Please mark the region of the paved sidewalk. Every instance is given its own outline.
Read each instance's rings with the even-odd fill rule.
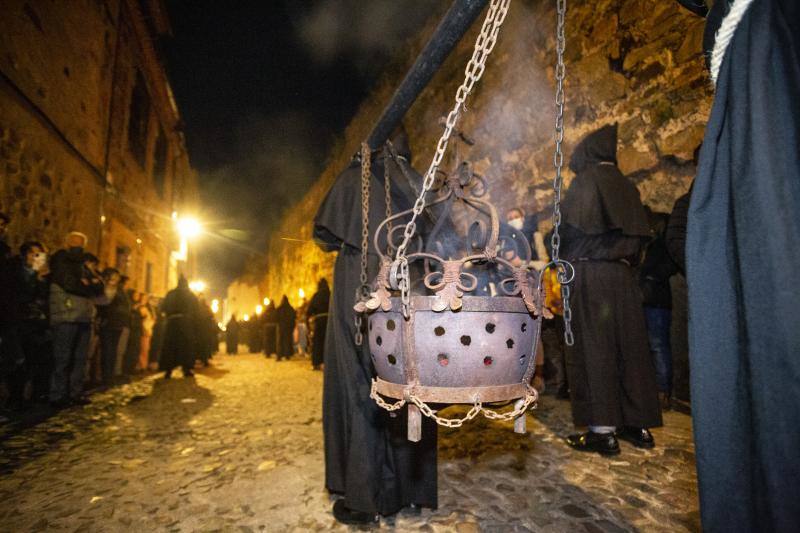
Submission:
[[[347,531],[330,517],[330,501],[323,488],[321,409],[322,372],[313,372],[308,361],[276,362],[257,355],[217,356],[213,367],[199,372],[195,380],[155,376],[96,395],[91,406],[66,410],[37,426],[0,441],[0,531]],[[622,443],[623,453],[611,460],[571,451],[559,438],[571,430],[568,403],[545,397],[528,421],[529,435],[514,435],[510,426],[477,419],[459,430],[440,430],[440,509],[413,516],[402,513],[383,521],[380,528],[401,531],[483,531],[608,532],[627,531],[668,532],[700,530],[690,417],[674,412],[665,415],[665,428],[654,431],[659,447],[646,452]]]

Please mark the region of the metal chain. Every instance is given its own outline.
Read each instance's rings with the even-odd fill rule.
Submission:
[[[452,428],[459,428],[466,422],[476,417],[482,411],[482,406],[480,402],[476,401],[464,417],[460,418],[446,418],[438,416],[434,410],[432,409],[424,402],[412,395],[409,400],[418,407],[423,415],[432,419],[440,426]]]
[[[575,343],[571,325],[572,314],[569,302],[570,290],[568,285],[569,281],[565,266],[559,255],[561,240],[559,231],[562,219],[560,207],[563,181],[562,171],[564,158],[562,148],[564,137],[564,112],[565,94],[564,90],[565,68],[564,61],[565,43],[565,24],[566,0],[556,0],[557,8],[557,20],[556,43],[557,61],[555,70],[556,90],[555,150],[554,157],[555,176],[553,182],[554,195],[553,216],[554,231],[551,237],[552,257],[552,263],[556,267],[561,288],[563,307],[563,317],[565,328],[564,338],[567,345],[571,346]]]
[[[406,404],[406,400],[402,399],[394,403],[389,403],[384,400],[377,391],[377,381],[373,378],[371,387],[370,396],[379,406],[387,411],[392,412],[400,409]]]
[[[533,404],[535,404],[538,399],[538,392],[534,389],[529,387],[526,396],[516,406],[514,410],[503,413],[498,413],[492,410],[485,408],[483,410],[483,415],[490,420],[507,421],[513,420],[521,415]]]
[[[389,145],[391,141],[387,141],[387,145],[384,149],[384,181],[385,203],[385,212],[386,220],[390,219],[392,215],[391,196],[391,182],[389,172],[389,165],[387,164],[390,158]],[[387,231],[387,237],[391,235],[393,225],[391,221],[386,223]],[[399,166],[400,162],[396,160],[393,160],[395,164]],[[390,243],[390,239],[386,240]]]
[[[361,203],[362,225],[361,255],[360,262],[360,285],[356,290],[355,299],[356,303],[363,301],[367,295],[365,289],[368,283],[368,254],[369,232],[369,212],[370,190],[371,164],[371,151],[367,143],[363,142],[361,145]],[[355,316],[355,342],[357,346],[361,346],[363,342],[362,319],[362,314],[357,312]]]
[[[408,293],[409,289],[407,260],[404,256],[410,241],[416,230],[416,220],[425,207],[425,195],[431,189],[451,136],[464,107],[464,102],[478,80],[482,77],[487,59],[496,44],[498,33],[508,11],[510,0],[492,0],[475,44],[473,53],[465,70],[465,79],[456,92],[455,102],[445,121],[445,129],[437,144],[435,153],[425,175],[422,189],[414,205],[410,222],[405,226],[403,239],[397,250],[396,257],[399,269],[398,275],[404,315],[408,316]]]
[[[380,407],[390,412],[396,411],[400,409],[409,402],[417,406],[423,415],[432,419],[439,425],[444,427],[455,428],[461,427],[465,423],[473,419],[479,414],[483,414],[487,419],[499,421],[510,421],[520,416],[533,404],[538,400],[538,394],[535,389],[529,387],[525,397],[518,402],[514,410],[503,413],[499,413],[490,409],[483,407],[482,402],[476,398],[467,414],[460,418],[447,418],[438,416],[432,408],[413,394],[409,395],[408,402],[404,398],[393,403],[386,402],[377,391],[377,381],[373,379],[371,387],[370,396]]]

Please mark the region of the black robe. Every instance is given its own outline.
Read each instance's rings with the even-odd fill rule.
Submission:
[[[231,319],[226,326],[226,333],[225,337],[226,341],[226,350],[227,354],[233,355],[237,354],[238,350],[240,329],[240,325],[238,321]]]
[[[573,264],[576,274],[571,293],[572,322],[575,344],[567,349],[567,371],[571,396],[573,420],[576,425],[629,426],[647,428],[661,425],[661,413],[658,401],[654,365],[650,354],[640,288],[634,268],[651,231],[636,187],[623,176],[616,166],[617,129],[616,125],[604,127],[586,137],[576,148],[569,166],[576,174],[562,205],[563,226],[561,255]]]
[[[284,300],[276,310],[276,320],[278,324],[278,346],[277,357],[278,359],[291,357],[294,352],[294,348],[293,335],[296,322],[296,314],[294,308],[289,304],[288,300]]]
[[[325,251],[337,251],[324,357],[323,424],[325,443],[326,487],[330,492],[343,494],[348,508],[371,513],[391,514],[412,503],[434,509],[437,505],[437,427],[430,419],[423,417],[423,433],[421,442],[413,443],[406,439],[405,410],[393,419],[369,397],[371,381],[374,374],[366,339],[361,347],[355,345],[354,304],[355,293],[359,285],[361,237],[361,218],[360,165],[354,162],[340,175],[320,207],[315,218],[315,239]],[[383,159],[374,157],[372,167],[369,226],[370,234],[370,249],[368,275],[371,282],[377,271],[377,258],[372,247],[372,234],[384,218],[385,196],[378,177],[384,175]],[[392,180],[393,202],[402,194],[404,203],[409,205],[410,191],[404,190],[401,175],[394,162],[387,162]]]
[[[797,269],[800,264],[800,33],[800,3],[795,0],[754,0],[737,27],[722,63],[689,208],[686,253],[687,280],[689,285],[692,406],[703,529],[710,532],[747,531],[797,531],[800,524],[800,318],[797,307],[800,297]],[[726,2],[715,2],[712,12],[726,9]],[[716,28],[707,26],[707,33],[713,37]]]
[[[311,329],[312,336],[311,357],[313,366],[317,367],[323,363],[325,339],[330,301],[330,292],[326,286],[315,293],[310,302],[307,312],[308,319]]]
[[[166,316],[166,322],[163,342],[161,348],[159,364],[161,370],[170,371],[179,366],[186,370],[191,369],[197,356],[197,336],[196,332],[198,300],[188,287],[179,287],[168,292],[162,304],[161,309]]]
[[[268,306],[264,315],[264,319],[262,328],[264,339],[264,346],[263,350],[266,355],[270,356],[273,354],[277,354],[278,350],[277,324],[276,309],[272,303]]]

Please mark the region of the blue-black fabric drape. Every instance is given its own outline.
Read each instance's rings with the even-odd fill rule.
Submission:
[[[797,308],[800,298],[797,272],[800,262],[800,3],[795,0],[755,0],[739,23],[722,63],[689,208],[686,259],[689,288],[692,406],[703,529],[709,532],[767,531],[797,531],[800,524],[800,313]],[[725,2],[716,2],[713,9],[728,9]]]

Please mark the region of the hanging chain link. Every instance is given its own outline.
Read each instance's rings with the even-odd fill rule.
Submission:
[[[538,399],[538,393],[533,387],[528,387],[525,397],[520,399],[513,410],[500,413],[485,407],[479,399],[475,398],[469,411],[462,418],[447,418],[439,416],[436,411],[413,394],[409,395],[408,400],[402,399],[392,403],[387,402],[382,398],[377,389],[377,381],[373,378],[371,387],[370,396],[379,406],[389,412],[397,411],[408,403],[416,405],[424,416],[431,418],[440,426],[451,428],[459,428],[465,423],[473,419],[479,414],[483,414],[487,419],[499,421],[509,421],[517,418],[525,413],[531,405],[535,405]]]
[[[401,294],[404,316],[408,317],[409,294],[408,263],[405,254],[410,241],[416,230],[416,220],[425,207],[425,196],[433,186],[437,172],[445,153],[450,138],[462,112],[465,108],[464,103],[477,81],[482,77],[487,59],[496,44],[498,33],[508,11],[510,0],[492,0],[475,44],[473,53],[465,70],[465,79],[456,92],[455,102],[445,121],[445,129],[437,144],[435,153],[425,176],[422,189],[413,207],[412,218],[404,229],[403,239],[397,250],[396,258],[398,283]]]
[[[554,195],[553,214],[553,233],[551,237],[552,257],[552,263],[557,270],[562,296],[565,331],[564,336],[566,344],[570,346],[574,345],[574,338],[571,326],[572,313],[569,301],[570,293],[569,283],[570,279],[563,262],[560,258],[560,249],[561,239],[559,231],[562,219],[560,207],[563,181],[562,171],[564,158],[562,147],[564,138],[564,114],[565,94],[564,90],[565,66],[563,61],[565,49],[565,26],[566,0],[556,0],[557,8],[557,20],[556,43],[557,61],[555,70],[556,92],[555,149],[554,158],[555,176],[553,182]]]
[[[363,301],[368,297],[368,259],[369,225],[370,182],[371,172],[371,150],[365,141],[361,146],[361,203],[362,225],[361,255],[360,262],[360,285],[356,290],[355,299],[356,303]],[[363,342],[362,313],[356,313],[355,318],[355,342],[357,346],[361,346]]]
[[[389,148],[390,141],[387,141],[387,144],[384,149],[384,181],[385,203],[385,215],[387,222],[386,226],[387,228],[387,242],[389,242],[389,246],[391,246],[391,240],[390,238],[393,227],[392,221],[388,221],[392,216],[391,193],[391,183],[388,162],[391,158],[398,167],[400,164],[399,160],[392,159]]]

